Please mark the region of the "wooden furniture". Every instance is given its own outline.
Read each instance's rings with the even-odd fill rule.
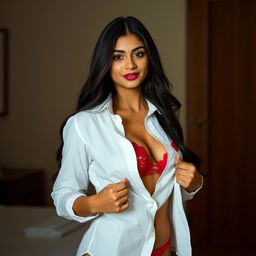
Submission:
[[[0,179],[0,204],[11,205],[45,205],[44,194],[44,172],[41,170],[17,169],[2,169]]]

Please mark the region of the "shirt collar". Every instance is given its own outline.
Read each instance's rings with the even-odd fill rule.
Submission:
[[[109,94],[107,98],[100,104],[96,106],[95,107],[88,110],[90,112],[98,113],[99,112],[104,111],[102,110],[106,109],[112,114],[114,114],[112,105],[113,103],[112,98],[112,94]],[[145,98],[146,101],[148,106],[148,112],[147,116],[151,115],[152,114],[156,111],[158,111],[159,114],[161,114],[160,112],[153,103],[152,103],[147,99]]]

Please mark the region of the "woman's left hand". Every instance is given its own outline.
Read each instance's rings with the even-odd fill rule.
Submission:
[[[200,187],[203,181],[203,179],[201,175],[199,173],[196,167],[191,163],[186,162],[181,160],[179,155],[177,154],[175,157],[177,163],[175,166],[176,171],[175,172],[176,178],[176,182],[179,184],[189,192],[195,191],[196,189]]]

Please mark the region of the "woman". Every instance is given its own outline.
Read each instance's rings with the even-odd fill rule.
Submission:
[[[64,125],[61,168],[54,185],[52,194],[58,215],[81,222],[91,221],[90,226],[85,233],[76,255],[97,256],[109,255],[116,256],[150,256],[166,256],[171,255],[171,248],[176,251],[177,255],[186,256],[191,255],[190,239],[188,226],[183,208],[182,201],[192,198],[202,185],[202,178],[198,171],[200,163],[196,155],[187,149],[183,142],[182,131],[175,114],[180,107],[180,103],[171,93],[171,86],[164,73],[156,47],[149,33],[141,23],[133,17],[118,17],[109,23],[102,32],[97,42],[92,59],[90,74],[81,92],[76,113],[70,117]],[[86,196],[89,181],[94,185],[96,193],[90,196]]]

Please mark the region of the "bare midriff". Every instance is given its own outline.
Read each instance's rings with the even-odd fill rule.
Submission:
[[[171,226],[169,218],[169,208],[170,202],[169,197],[165,202],[158,210],[155,216],[154,224],[155,228],[155,240],[154,249],[155,249],[159,248],[169,240],[171,236]],[[151,195],[153,195],[158,178],[159,179],[160,175],[157,173],[152,173],[148,175],[147,175],[142,178],[142,180],[146,189],[148,190]]]

